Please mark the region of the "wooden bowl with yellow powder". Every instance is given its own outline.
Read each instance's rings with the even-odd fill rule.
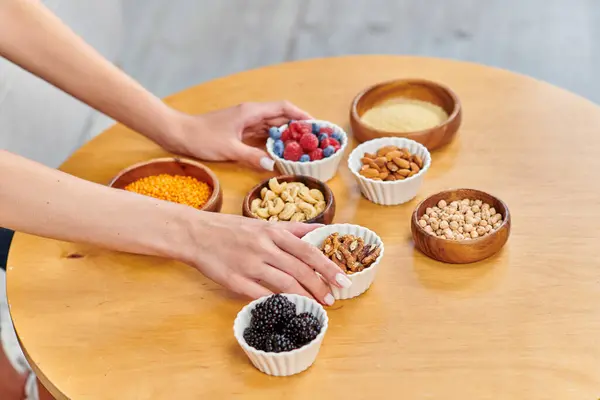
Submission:
[[[419,79],[405,79],[379,83],[358,94],[353,101],[350,112],[350,119],[353,135],[360,142],[382,137],[404,137],[423,144],[430,151],[443,146],[451,142],[457,133],[462,120],[462,111],[459,99],[452,90],[438,83]]]
[[[190,206],[203,211],[217,212],[221,210],[223,199],[222,189],[214,172],[204,165],[192,160],[171,157],[155,159],[135,164],[123,170],[109,183],[110,187],[126,190],[163,200],[170,201]]]

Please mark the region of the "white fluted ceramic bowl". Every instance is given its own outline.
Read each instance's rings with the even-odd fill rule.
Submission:
[[[415,141],[409,139],[396,137],[385,137],[371,140],[363,143],[356,147],[349,156],[348,162],[348,166],[350,170],[356,178],[359,184],[361,192],[368,200],[374,203],[382,205],[397,205],[405,203],[415,198],[423,182],[424,177],[431,165],[431,156],[426,147]],[[423,161],[423,168],[415,175],[406,179],[397,181],[376,181],[365,177],[359,174],[360,169],[362,165],[361,160],[365,153],[376,153],[381,147],[392,145],[402,148],[406,148],[413,154],[419,155]]]
[[[273,151],[274,141],[271,137],[267,141],[266,148],[269,155],[274,160],[277,167],[281,173],[289,175],[301,175],[310,176],[324,182],[332,179],[336,173],[343,155],[348,145],[348,134],[340,127],[330,122],[321,120],[303,120],[300,122],[312,123],[316,123],[330,127],[342,135],[342,139],[341,148],[331,156],[320,160],[304,162],[299,162],[289,161],[277,156]],[[288,123],[278,128],[282,132],[287,128]]]
[[[332,224],[314,230],[305,235],[302,239],[320,248],[327,237],[337,231],[340,235],[350,234],[363,239],[366,244],[379,244],[381,248],[380,254],[372,265],[360,272],[353,274],[347,276],[353,284],[347,288],[340,288],[334,285],[330,285],[334,298],[338,300],[348,299],[359,296],[366,291],[370,287],[374,280],[384,253],[384,246],[382,241],[376,233],[362,226],[349,224]]]
[[[263,373],[274,376],[287,376],[297,374],[309,368],[315,361],[328,327],[328,317],[326,311],[320,304],[313,300],[303,296],[292,294],[283,294],[296,305],[296,313],[311,312],[320,322],[322,327],[318,336],[311,342],[298,349],[289,352],[275,353],[268,353],[264,351],[256,349],[247,344],[243,337],[244,330],[250,325],[251,311],[257,305],[267,300],[269,296],[265,296],[250,303],[243,308],[238,314],[234,322],[234,336],[254,366]]]

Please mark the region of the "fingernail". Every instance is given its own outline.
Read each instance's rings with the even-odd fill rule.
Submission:
[[[337,283],[343,288],[347,288],[351,286],[352,285],[352,281],[344,274],[342,273],[338,273],[335,278]]]
[[[325,304],[329,306],[333,305],[335,301],[335,300],[332,294],[327,294],[324,299]]]
[[[270,158],[268,157],[262,157],[260,160],[260,166],[264,169],[269,171],[273,171],[275,162]]]

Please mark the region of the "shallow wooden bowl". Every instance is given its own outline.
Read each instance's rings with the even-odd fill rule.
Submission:
[[[475,189],[457,189],[439,192],[425,199],[416,207],[411,219],[411,227],[413,239],[416,247],[429,257],[442,262],[456,264],[465,264],[483,260],[495,254],[504,246],[510,234],[511,224],[511,217],[508,208],[504,202],[493,195]],[[496,209],[503,216],[503,222],[500,227],[488,235],[475,239],[458,241],[443,239],[430,235],[417,223],[428,207],[433,207],[442,199],[448,202],[465,199],[465,198],[483,201]]]
[[[205,204],[205,205],[199,209],[203,211],[218,212],[222,209],[223,197],[221,186],[214,172],[204,165],[198,162],[191,160],[170,157],[150,160],[138,163],[126,168],[117,174],[108,185],[115,188],[123,189],[129,184],[135,181],[148,176],[163,174],[186,176],[190,176],[208,184],[213,190],[211,196]]]
[[[304,222],[308,223],[331,224],[335,214],[335,199],[333,193],[326,183],[311,177],[299,175],[284,175],[275,177],[279,183],[286,182],[301,182],[309,188],[312,189],[318,189],[323,193],[326,204],[324,212],[311,219]],[[252,188],[245,197],[242,206],[242,212],[244,216],[257,219],[261,219],[252,214],[250,205],[253,200],[260,197],[260,192],[263,187],[268,187],[269,178]]]
[[[461,104],[456,94],[446,86],[434,82],[418,79],[403,79],[380,83],[368,88],[356,96],[351,106],[350,113],[350,119],[353,135],[360,142],[382,137],[405,137],[419,142],[432,151],[451,142],[458,132],[462,117],[462,109]],[[450,117],[440,125],[426,130],[411,132],[402,132],[384,131],[372,128],[361,121],[362,115],[368,110],[381,103],[398,97],[402,97],[430,102],[443,108]]]

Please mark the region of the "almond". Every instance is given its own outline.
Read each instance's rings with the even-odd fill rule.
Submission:
[[[377,151],[377,156],[382,157],[380,156],[384,156],[388,153],[392,151],[394,151],[398,149],[398,147],[391,145],[387,146],[385,146],[381,148]]]
[[[391,162],[387,162],[386,165],[387,169],[392,172],[396,172],[399,168],[394,162],[390,161]]]
[[[397,150],[389,152],[385,156],[388,162],[393,160],[393,158],[400,157],[398,158],[403,158],[403,152]]]
[[[418,173],[420,170],[419,166],[416,163],[412,162],[410,164],[410,168],[412,172]]]
[[[402,158],[398,158],[398,157],[393,159],[393,162],[397,165],[402,169],[409,169],[410,167],[410,162]]]
[[[387,161],[388,160],[384,157],[379,157],[373,161],[375,162],[375,163],[380,169],[381,170],[385,168]]]
[[[407,176],[412,172],[408,169],[400,169],[394,173],[397,177],[399,175],[405,177]]]
[[[417,165],[421,170],[423,167],[423,161],[421,157],[417,155],[413,155],[413,162],[417,164]]]
[[[378,179],[380,172],[376,169],[372,168],[368,168],[368,169],[359,171],[361,172],[359,173],[367,178],[373,178],[377,177]]]

